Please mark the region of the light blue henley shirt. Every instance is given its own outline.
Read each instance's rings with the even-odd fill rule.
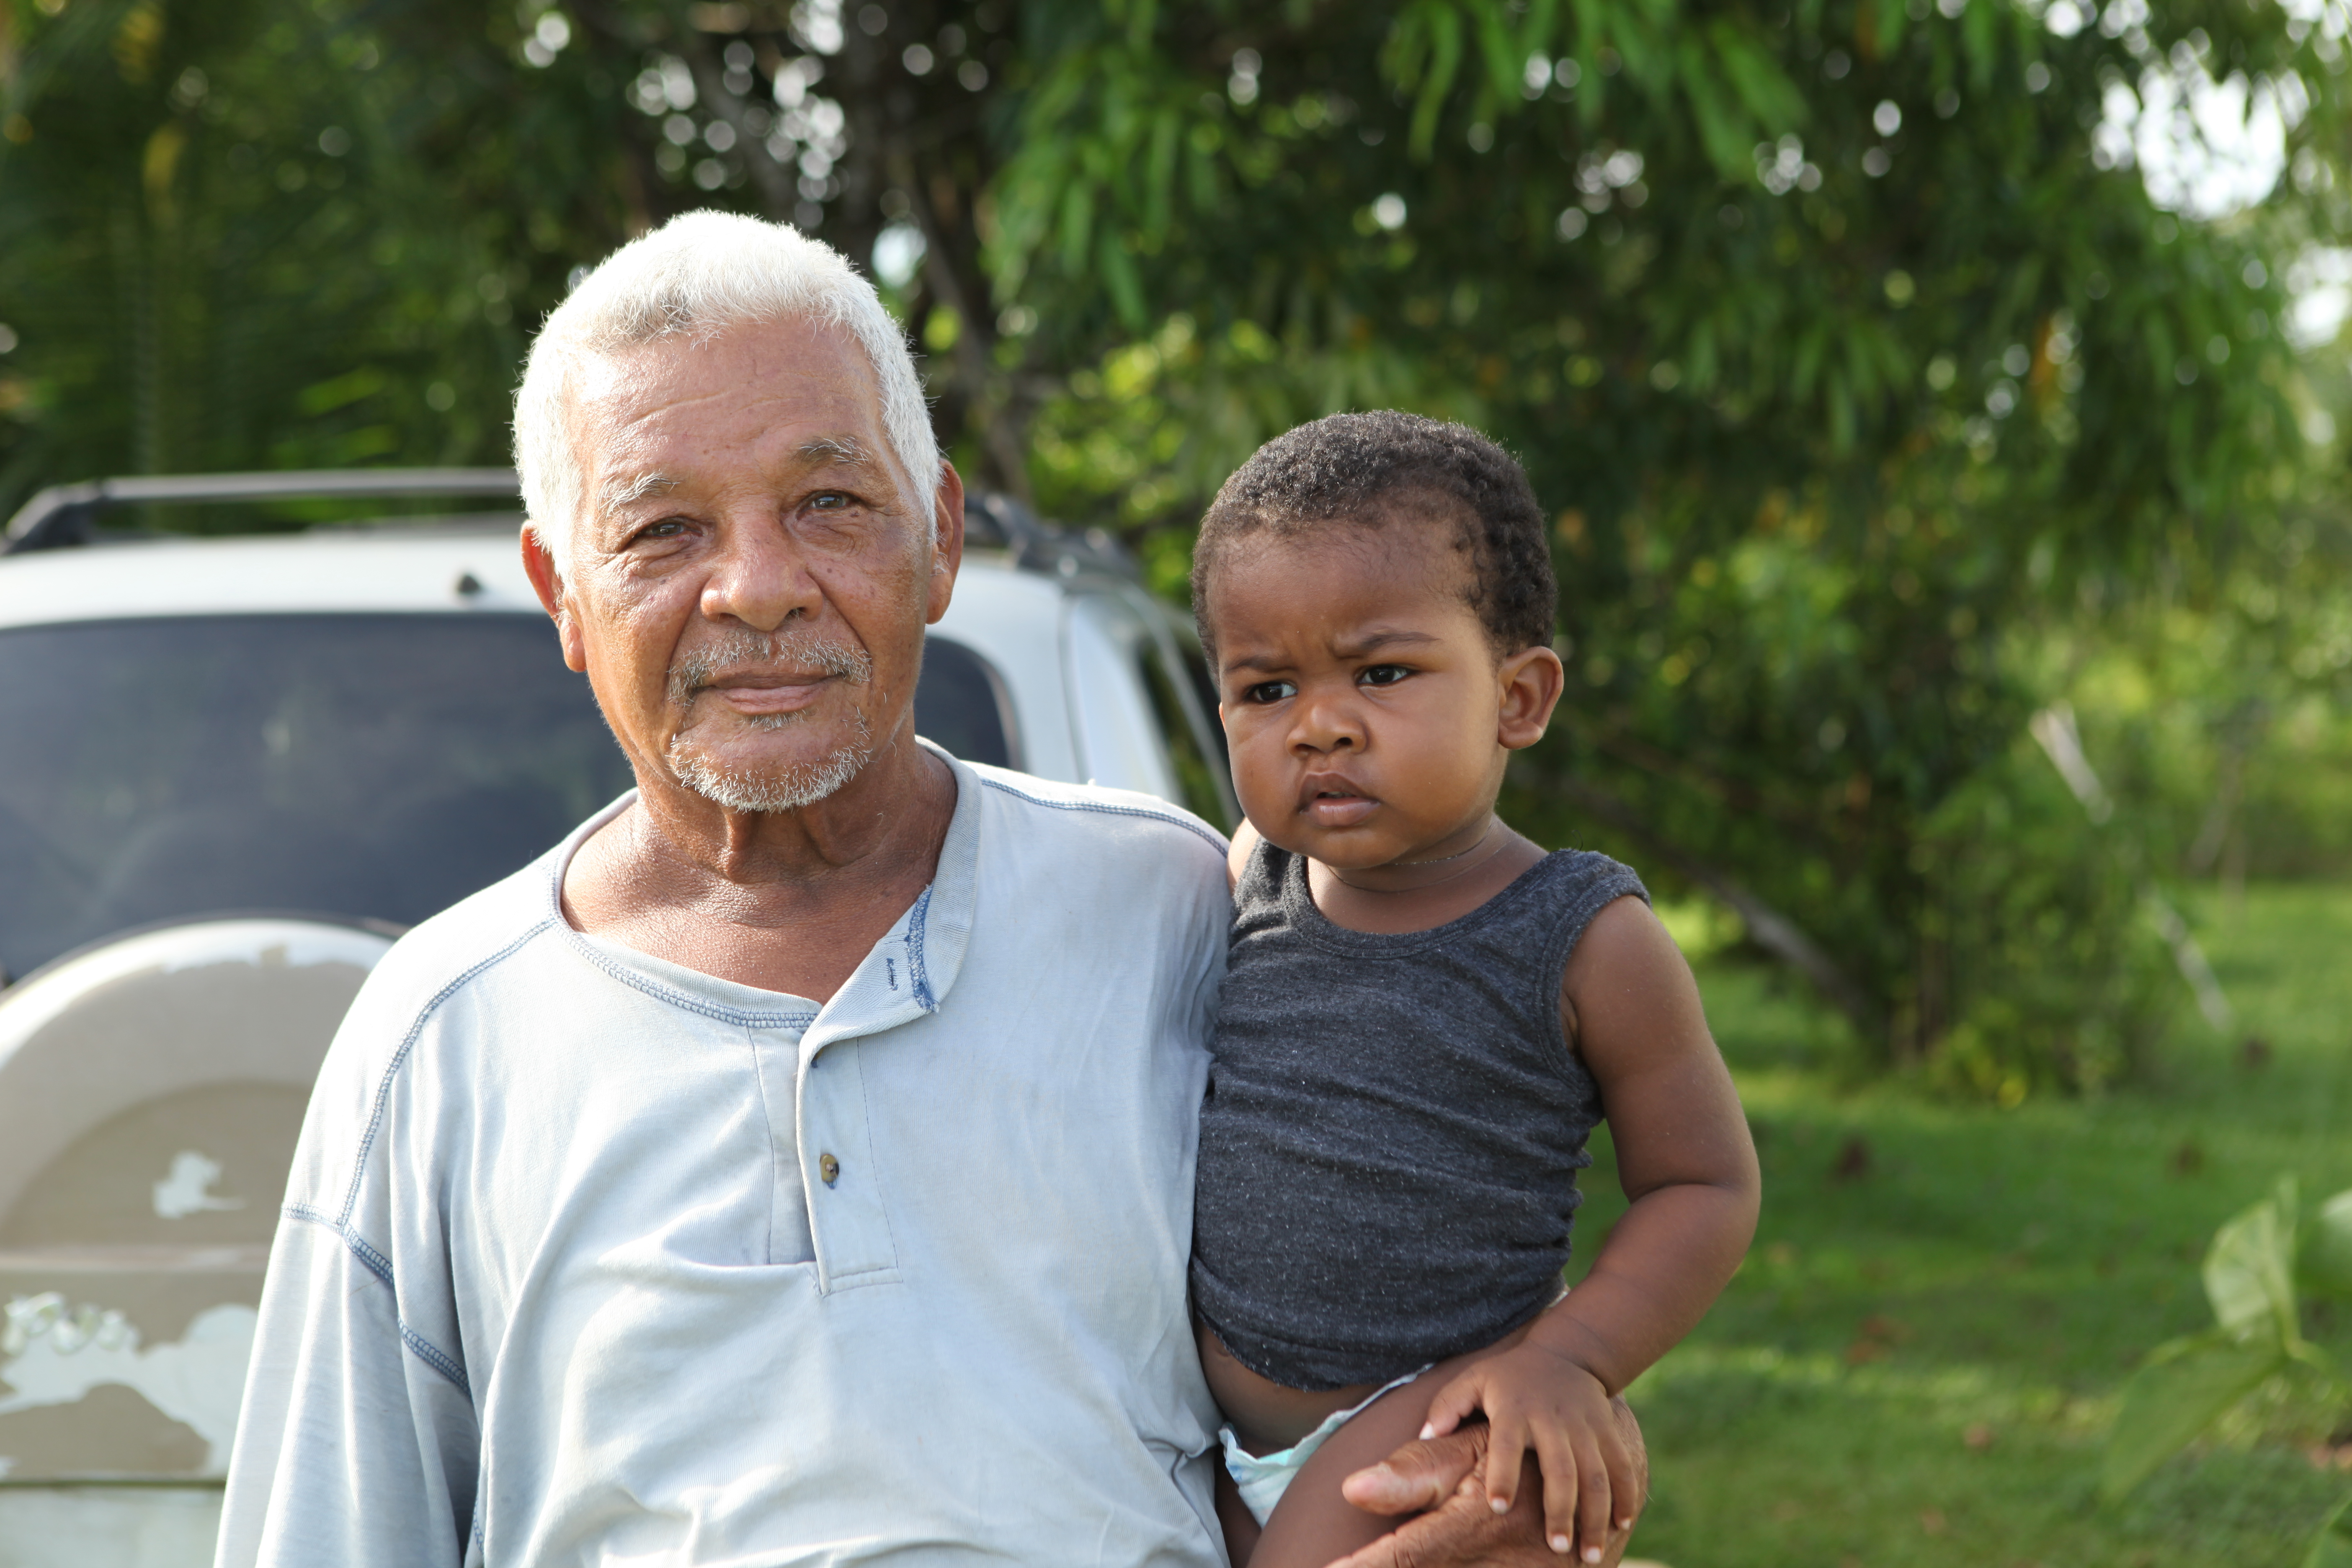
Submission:
[[[333,1044],[310,1108],[273,1254],[226,1499],[223,1568],[437,1568],[463,1564],[1220,1564],[1207,1464],[1218,1420],[1197,1364],[1185,1304],[1196,1121],[1228,913],[1221,839],[1157,799],[954,763],[959,796],[932,884],[825,1005],[718,980],[572,931],[556,902],[570,854],[625,797],[537,863],[404,935],[371,977]]]

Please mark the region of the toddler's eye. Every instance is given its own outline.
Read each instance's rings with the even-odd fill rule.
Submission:
[[[1245,689],[1243,695],[1244,702],[1262,705],[1284,700],[1297,694],[1297,687],[1292,682],[1277,680],[1255,684]]]
[[[1360,673],[1358,679],[1360,684],[1377,687],[1393,684],[1405,679],[1411,672],[1403,667],[1391,664],[1370,667]]]

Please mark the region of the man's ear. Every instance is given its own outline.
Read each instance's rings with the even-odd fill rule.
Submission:
[[[934,625],[944,616],[951,600],[953,585],[960,568],[965,540],[963,484],[952,463],[942,459],[940,478],[933,497],[933,531],[932,560],[926,622]]]
[[[1498,743],[1508,750],[1519,750],[1531,746],[1542,738],[1564,690],[1565,670],[1559,657],[1550,647],[1536,646],[1507,657],[1499,663],[1496,673],[1499,700]]]
[[[585,672],[587,666],[584,643],[580,632],[578,619],[572,612],[566,584],[537,524],[527,522],[520,532],[520,543],[523,565],[539,600],[555,623],[562,656],[568,668],[576,672]]]

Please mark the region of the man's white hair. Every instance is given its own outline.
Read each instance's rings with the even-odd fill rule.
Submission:
[[[530,348],[516,400],[515,455],[529,522],[565,572],[571,569],[572,543],[590,502],[570,416],[572,371],[581,361],[670,337],[698,345],[732,326],[803,318],[848,329],[865,351],[880,388],[882,422],[894,453],[915,486],[914,504],[928,508],[942,466],[919,376],[904,335],[867,281],[835,250],[788,226],[712,210],[687,213],[617,250],[589,274],[549,317]]]

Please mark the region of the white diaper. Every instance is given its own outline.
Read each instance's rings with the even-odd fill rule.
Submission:
[[[1390,1382],[1355,1405],[1329,1415],[1311,1432],[1289,1447],[1262,1456],[1251,1455],[1242,1448],[1231,1426],[1222,1427],[1219,1435],[1227,1468],[1245,1505],[1262,1526],[1267,1521],[1292,1480],[1313,1455],[1341,1426],[1384,1394],[1414,1380],[1431,1369],[1426,1366]]]

